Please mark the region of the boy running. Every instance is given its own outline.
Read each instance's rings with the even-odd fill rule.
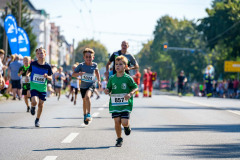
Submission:
[[[74,77],[70,76],[70,92],[68,96],[67,94],[67,98],[69,98],[70,94],[72,95],[71,102],[74,101],[74,105],[76,105],[76,101],[79,88],[79,79],[78,77]],[[75,63],[72,67],[73,73],[74,71],[77,66]],[[75,93],[75,98],[74,95],[74,91]]]
[[[52,71],[51,66],[47,63],[45,62],[46,52],[41,46],[40,48],[36,49],[36,53],[37,61],[32,62],[27,73],[27,77],[31,72],[30,80],[31,80],[30,84],[31,102],[31,114],[34,115],[35,115],[35,110],[37,103],[37,99],[39,99],[38,105],[37,116],[35,122],[35,127],[40,127],[40,125],[39,120],[42,112],[44,101],[46,101],[47,89],[47,80],[52,80]]]
[[[28,113],[30,109],[29,105],[30,106],[28,102],[28,98],[30,98],[31,97],[30,92],[30,83],[29,79],[26,78],[26,75],[28,70],[30,66],[31,58],[26,56],[23,59],[23,64],[24,64],[19,70],[18,75],[19,77],[22,76],[21,83],[22,81],[22,95],[24,95],[24,99],[25,103],[27,106],[27,111]]]
[[[61,94],[61,90],[63,86],[63,80],[65,80],[65,74],[63,72],[63,68],[61,67],[59,67],[58,70],[57,74],[56,72],[54,79],[55,77],[55,89],[56,93],[58,96],[58,101],[60,98]]]
[[[121,55],[122,56],[118,56],[115,60],[115,64],[116,74],[110,77],[107,85],[107,89],[105,90],[105,94],[110,94],[111,98],[110,97],[109,108],[109,112],[112,113],[112,118],[114,119],[115,123],[115,129],[117,136],[117,141],[116,145],[117,147],[121,147],[123,140],[121,133],[122,132],[121,125],[124,127],[124,131],[126,135],[130,135],[131,131],[129,119],[130,117],[130,112],[132,111],[133,103],[133,97],[134,93],[138,90],[137,84],[134,81],[131,76],[124,72],[127,67],[128,62],[127,58]]]
[[[93,62],[94,56],[95,53],[93,49],[87,48],[85,50],[84,48],[83,54],[84,62],[79,64],[72,75],[72,77],[76,77],[81,76],[81,80],[80,91],[82,96],[83,102],[84,124],[85,122],[86,126],[92,119],[90,112],[91,110],[91,103],[90,98],[93,93],[95,89],[95,75],[96,75],[99,87],[101,84],[100,76],[97,63]]]

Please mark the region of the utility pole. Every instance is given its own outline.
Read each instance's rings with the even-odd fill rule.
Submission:
[[[22,4],[22,0],[19,0],[19,4],[18,8],[19,6],[18,11],[18,16],[19,14],[18,21],[18,26],[21,27],[21,12]]]
[[[3,40],[4,40],[3,44],[3,48],[5,52],[4,63],[6,62],[8,51],[8,40],[5,29],[4,30],[4,34],[3,37],[4,35]],[[8,12],[8,7],[5,7],[5,18],[7,16]]]
[[[75,54],[74,45],[75,39],[73,39],[73,44],[72,45],[73,49],[72,56],[72,66],[75,62]]]

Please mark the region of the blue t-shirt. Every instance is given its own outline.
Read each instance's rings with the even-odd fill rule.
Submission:
[[[16,60],[17,61],[12,61],[14,62],[10,63],[9,68],[11,72],[11,80],[19,80],[22,78],[18,76],[18,72],[21,67],[23,66],[20,62]]]

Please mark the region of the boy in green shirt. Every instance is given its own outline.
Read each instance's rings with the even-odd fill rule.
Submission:
[[[29,112],[30,108],[29,106],[28,99],[29,98],[31,97],[30,92],[30,83],[29,79],[25,78],[27,77],[26,75],[28,70],[30,66],[31,58],[26,56],[23,59],[23,64],[24,64],[19,70],[18,75],[19,77],[22,76],[21,83],[22,81],[22,95],[24,95],[25,104],[27,105],[27,112]]]
[[[110,97],[109,108],[109,112],[112,113],[112,118],[114,119],[115,123],[115,129],[117,136],[117,141],[116,146],[120,148],[123,142],[123,138],[121,136],[122,129],[121,128],[121,124],[124,128],[124,131],[126,135],[130,135],[131,131],[129,119],[130,117],[130,112],[132,111],[133,103],[133,97],[134,93],[138,90],[137,84],[134,81],[131,76],[125,73],[125,68],[126,70],[128,62],[127,58],[121,55],[122,56],[118,56],[115,60],[115,64],[116,74],[110,77],[107,85],[107,89],[105,90],[105,94],[110,94],[111,98]]]

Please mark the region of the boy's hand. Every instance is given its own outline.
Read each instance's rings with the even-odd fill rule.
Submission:
[[[46,72],[44,75],[44,78],[47,78],[48,76],[48,74]]]
[[[104,93],[107,94],[109,94],[109,89],[105,89]]]
[[[98,83],[99,88],[101,88],[101,82],[99,80]]]
[[[23,73],[22,69],[19,74],[22,75]]]
[[[130,92],[128,95],[127,93],[124,97],[125,100],[129,100],[131,97]]]
[[[79,72],[79,76],[81,76],[85,73],[87,72]]]
[[[29,82],[29,76],[26,76],[25,82]]]

